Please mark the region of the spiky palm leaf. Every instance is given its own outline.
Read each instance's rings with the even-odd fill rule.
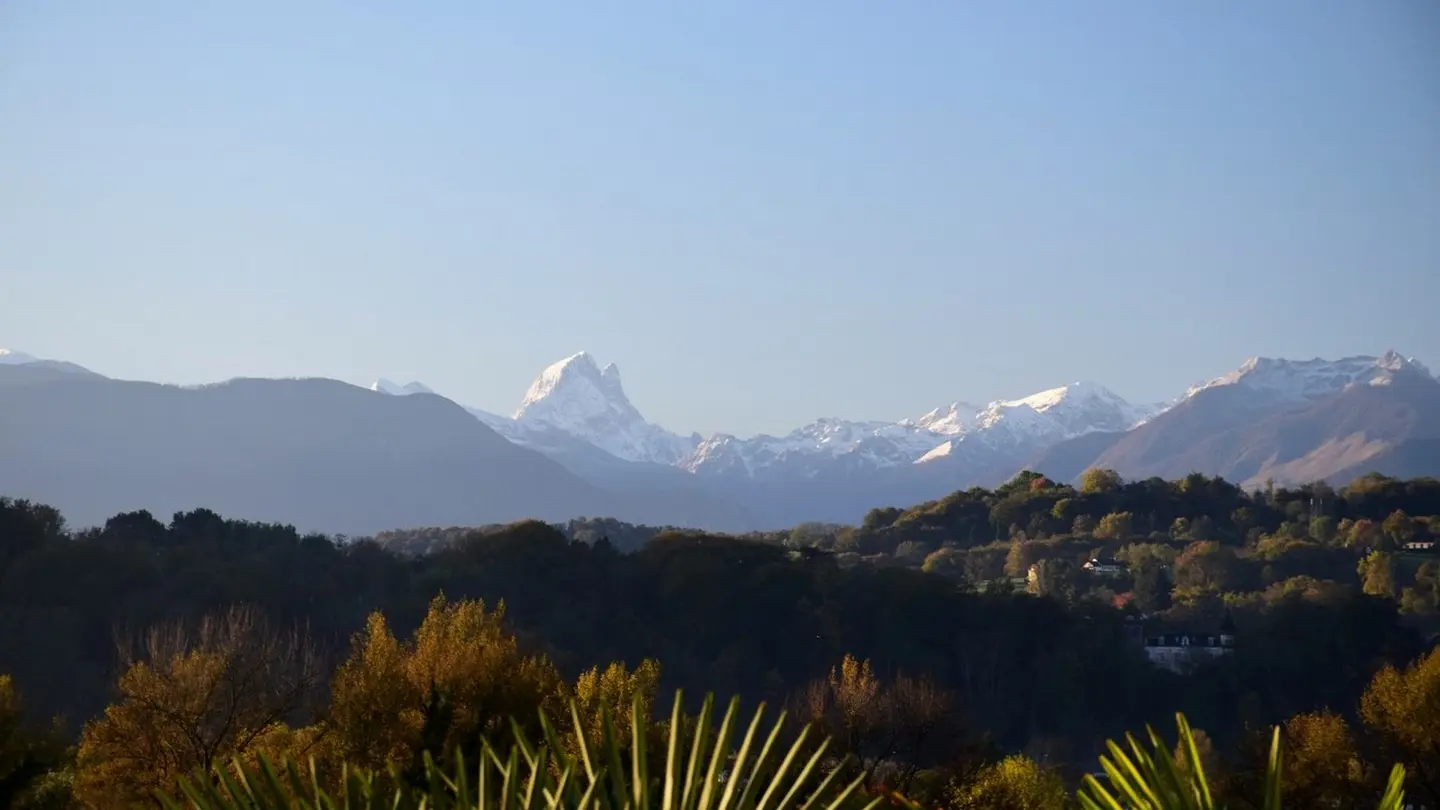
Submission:
[[[672,710],[663,775],[650,775],[645,745],[647,721],[638,700],[632,713],[631,746],[626,751],[607,712],[602,743],[593,747],[577,732],[569,750],[548,718],[542,717],[543,743],[535,747],[516,729],[516,743],[503,753],[482,742],[478,762],[468,766],[458,751],[452,773],[424,755],[425,787],[406,786],[392,767],[392,789],[382,790],[375,774],[346,769],[335,796],[323,788],[313,760],[306,768],[289,759],[278,769],[263,758],[253,767],[236,762],[232,769],[221,768],[180,782],[182,797],[161,796],[162,803],[172,810],[371,810],[383,807],[395,810],[873,810],[885,797],[867,798],[861,791],[861,778],[842,786],[834,769],[821,778],[819,772],[829,741],[806,756],[808,730],[803,728],[787,749],[779,742],[785,719],[783,713],[762,736],[764,705],[755,710],[736,749],[730,741],[741,725],[738,699],[731,701],[715,731],[713,695],[706,698],[687,751],[681,747],[684,724],[681,695],[677,692]],[[576,729],[583,728],[572,705]]]
[[[1112,740],[1107,742],[1109,756],[1101,756],[1100,761],[1109,783],[1108,787],[1091,775],[1085,777],[1077,798],[1083,810],[1213,810],[1217,808],[1191,728],[1183,714],[1176,714],[1181,764],[1177,764],[1171,750],[1154,730],[1147,727],[1150,747],[1143,747],[1132,735],[1126,734],[1127,751]],[[1281,730],[1277,727],[1273,732],[1261,805],[1264,810],[1282,810],[1282,753]],[[1386,788],[1377,806],[1378,810],[1402,810],[1404,803],[1404,768],[1398,764],[1392,769]]]

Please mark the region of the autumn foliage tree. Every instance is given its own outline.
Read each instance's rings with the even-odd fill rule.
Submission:
[[[1119,490],[1123,484],[1123,480],[1113,469],[1091,468],[1084,471],[1081,476],[1081,493],[1109,493]]]
[[[1064,781],[1057,773],[1022,755],[1012,755],[981,769],[974,778],[952,786],[947,793],[947,804],[956,810],[1064,810],[1067,806],[1067,793]]]
[[[581,674],[576,682],[571,696],[581,727],[577,730],[590,746],[598,748],[602,741],[604,732],[604,719],[607,714],[614,720],[617,732],[622,736],[621,744],[627,748],[631,743],[632,720],[638,704],[642,728],[652,723],[654,701],[658,690],[661,669],[657,661],[647,659],[631,671],[621,662],[613,662],[604,668],[594,667]]]
[[[1133,515],[1129,512],[1109,513],[1101,518],[1094,531],[1095,536],[1103,539],[1126,540],[1133,534]]]
[[[872,784],[883,782],[887,787],[903,791],[921,767],[941,760],[955,751],[961,740],[954,696],[927,678],[898,674],[886,685],[876,675],[871,662],[847,654],[824,678],[813,681],[798,701],[802,715],[824,736],[832,740],[832,752],[839,756],[852,758],[851,765]]]
[[[1376,675],[1362,697],[1361,716],[1371,732],[1377,735],[1390,758],[1405,765],[1414,794],[1426,797],[1432,806],[1440,806],[1440,647],[1403,670],[1389,665]]]
[[[1389,598],[1393,597],[1397,590],[1395,579],[1395,564],[1392,554],[1373,550],[1359,562],[1357,568],[1363,591],[1367,594]]]
[[[1283,726],[1285,760],[1283,792],[1287,800],[1295,806],[1320,807],[1332,802],[1341,802],[1343,806],[1360,806],[1377,791],[1368,767],[1361,757],[1353,734],[1345,719],[1331,710],[1297,715],[1287,720]]]
[[[335,674],[328,720],[329,745],[341,761],[379,770],[394,762],[410,768],[411,777],[423,771],[421,756],[428,751],[443,761],[459,747],[472,755],[482,736],[500,742],[509,734],[511,717],[538,739],[538,713],[542,708],[557,718],[565,708],[565,690],[560,675],[547,657],[522,653],[514,636],[504,628],[504,604],[489,612],[480,601],[447,602],[443,595],[435,597],[413,638],[401,643],[392,633],[383,615],[376,613],[369,618],[366,629],[353,640],[351,654]]]
[[[256,608],[236,607],[219,614],[206,616],[197,623],[171,622],[120,644],[119,700],[83,729],[79,748],[77,796],[91,808],[129,807],[152,802],[157,790],[173,788],[177,779],[220,760],[263,752],[273,754],[304,753],[292,750],[275,750],[278,739],[289,749],[298,740],[286,723],[313,713],[326,670],[322,657],[303,631],[275,631]]]

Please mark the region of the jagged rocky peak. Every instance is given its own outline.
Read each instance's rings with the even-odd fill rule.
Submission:
[[[612,395],[624,399],[625,395],[623,391],[622,383],[619,368],[615,363],[611,362],[605,366],[601,371],[600,380],[604,389]]]
[[[1391,372],[1414,372],[1433,379],[1433,375],[1429,368],[1414,357],[1407,357],[1392,349],[1377,360],[1376,365],[1380,369]]]
[[[532,382],[513,416],[517,420],[522,418],[537,405],[554,397],[572,391],[605,390],[609,393],[618,394],[623,400],[623,391],[620,387],[618,369],[614,369],[611,374],[612,382],[605,382],[605,375],[588,352],[580,351],[544,368]]]
[[[625,394],[618,367],[613,362],[601,368],[588,352],[581,351],[543,369],[529,387],[513,418],[522,425],[557,429],[589,442],[622,459],[674,464],[692,452],[696,443],[693,438],[680,437],[646,421]]]

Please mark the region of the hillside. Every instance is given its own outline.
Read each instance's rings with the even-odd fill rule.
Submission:
[[[1037,457],[1030,466],[1060,480],[1072,480],[1087,467],[1112,468],[1127,478],[1178,478],[1196,471],[1255,487],[1270,479],[1286,484],[1320,480],[1342,483],[1388,465],[1400,476],[1440,475],[1440,456],[1424,452],[1440,434],[1440,383],[1428,374],[1408,367],[1387,371],[1370,381],[1348,381],[1342,386],[1294,397],[1278,397],[1258,387],[1219,385],[1199,390],[1160,416],[1124,434],[1085,437],[1058,444]]]
[[[590,514],[629,514],[624,506],[541,455],[508,442],[453,403],[438,396],[387,397],[336,381],[244,379],[192,389],[73,375],[42,380],[32,367],[2,366],[0,380],[0,492],[56,504],[75,523],[89,526],[118,512],[144,508],[161,515],[202,506],[239,517],[272,520],[330,532],[366,533],[408,525],[490,523],[529,517],[559,519]]]

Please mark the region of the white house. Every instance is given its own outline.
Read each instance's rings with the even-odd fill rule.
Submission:
[[[1085,570],[1095,574],[1116,575],[1125,573],[1129,569],[1126,565],[1118,560],[1110,559],[1093,558],[1082,566]]]
[[[1218,634],[1177,633],[1146,637],[1144,641],[1144,649],[1151,662],[1157,666],[1182,674],[1188,673],[1196,666],[1205,661],[1233,654],[1235,641],[1233,622],[1227,614]]]

